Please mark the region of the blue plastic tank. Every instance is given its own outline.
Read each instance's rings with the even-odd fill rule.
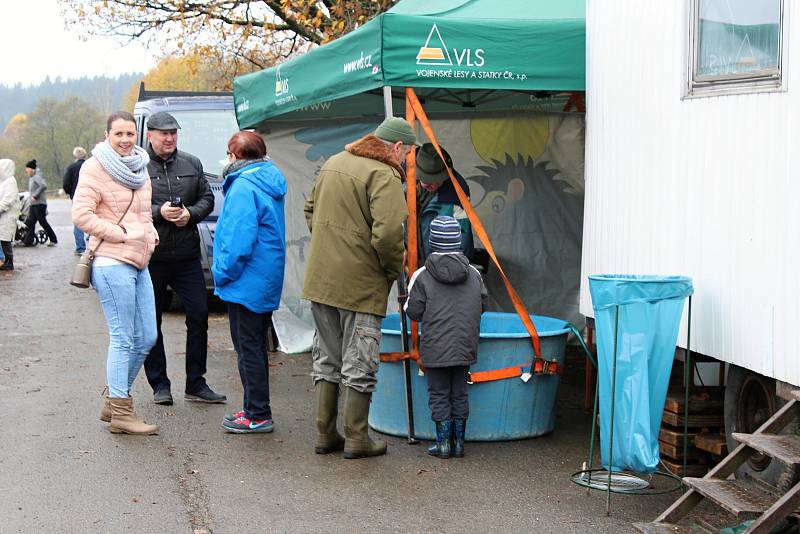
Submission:
[[[560,381],[560,375],[537,375],[524,382],[520,377],[473,384],[469,388],[470,415],[467,424],[466,439],[470,441],[500,441],[536,437],[552,432],[555,425],[556,407]],[[488,312],[482,315],[478,360],[469,370],[473,372],[530,364],[534,356],[530,338],[517,314]],[[399,436],[407,436],[407,425],[403,367],[402,362],[382,362],[379,367],[377,388],[373,396],[369,416],[369,425],[379,432]],[[563,369],[567,337],[571,330],[566,321],[542,316],[531,316],[539,335],[543,358],[557,361]],[[419,374],[419,367],[411,360],[413,405],[416,437],[423,439],[435,439],[435,429],[428,406],[427,379]],[[382,323],[381,352],[402,351],[402,344],[399,314],[389,314]]]

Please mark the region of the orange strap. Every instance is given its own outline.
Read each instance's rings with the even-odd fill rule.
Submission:
[[[584,113],[585,111],[585,104],[582,93],[578,92],[573,92],[566,103],[563,109],[563,112],[570,112],[574,106],[576,110],[577,112]]]
[[[381,352],[379,358],[381,362],[395,362],[410,359],[420,363],[420,357],[418,352],[414,351],[412,352]]]
[[[515,366],[492,370],[474,372],[468,373],[468,378],[467,382],[471,384],[519,377],[528,372],[533,375],[546,374],[561,374],[561,368],[556,360],[546,360],[537,358],[530,364],[523,366]]]
[[[530,337],[536,359],[541,359],[541,349],[538,334],[532,321],[521,299],[512,286],[496,255],[488,235],[469,199],[463,190],[449,167],[445,166],[458,197],[475,231],[501,275],[507,291],[517,313]],[[445,161],[444,157],[425,113],[413,89],[406,88],[407,109],[410,108],[422,127],[440,157]],[[414,218],[409,223],[409,229],[416,226],[416,202],[408,207],[415,206],[411,213]],[[415,182],[407,184],[407,190],[415,189]],[[411,164],[414,160],[409,160],[408,169],[414,169]],[[412,250],[415,256],[416,245]]]

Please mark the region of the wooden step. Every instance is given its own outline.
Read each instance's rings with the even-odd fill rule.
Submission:
[[[744,514],[753,515],[761,514],[771,506],[775,500],[773,496],[755,489],[750,489],[739,481],[708,478],[695,478],[687,477],[683,479],[684,484],[733,514],[739,516]]]
[[[734,439],[751,447],[756,450],[790,465],[800,464],[800,437],[792,435],[756,434],[732,433]]]
[[[676,525],[668,523],[655,522],[651,523],[634,523],[633,526],[640,532],[644,534],[697,534],[710,532],[707,530],[697,526],[688,526]]]

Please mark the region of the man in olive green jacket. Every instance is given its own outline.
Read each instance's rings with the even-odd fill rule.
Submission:
[[[404,251],[404,222],[408,214],[402,184],[404,173],[401,164],[410,149],[417,143],[414,131],[404,119],[392,117],[385,120],[374,133],[346,146],[344,151],[331,157],[322,167],[305,206],[305,214],[311,236],[310,249],[302,296],[311,302],[316,328],[312,350],[313,363],[312,376],[316,391],[315,414],[318,432],[315,451],[324,454],[344,449],[344,458],[359,458],[385,454],[386,442],[369,439],[367,422],[369,406],[376,383],[381,332],[380,321],[385,316],[389,289],[402,271]],[[344,439],[336,430],[339,383],[345,387]]]

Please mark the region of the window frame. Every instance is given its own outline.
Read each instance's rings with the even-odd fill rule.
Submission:
[[[688,35],[687,44],[687,81],[684,92],[684,98],[692,98],[716,96],[730,94],[742,94],[772,92],[785,92],[787,88],[784,68],[787,63],[786,59],[788,48],[787,26],[788,20],[788,6],[786,0],[780,0],[779,35],[779,42],[777,64],[776,70],[724,75],[698,75],[699,55],[700,0],[689,0],[687,18]]]

